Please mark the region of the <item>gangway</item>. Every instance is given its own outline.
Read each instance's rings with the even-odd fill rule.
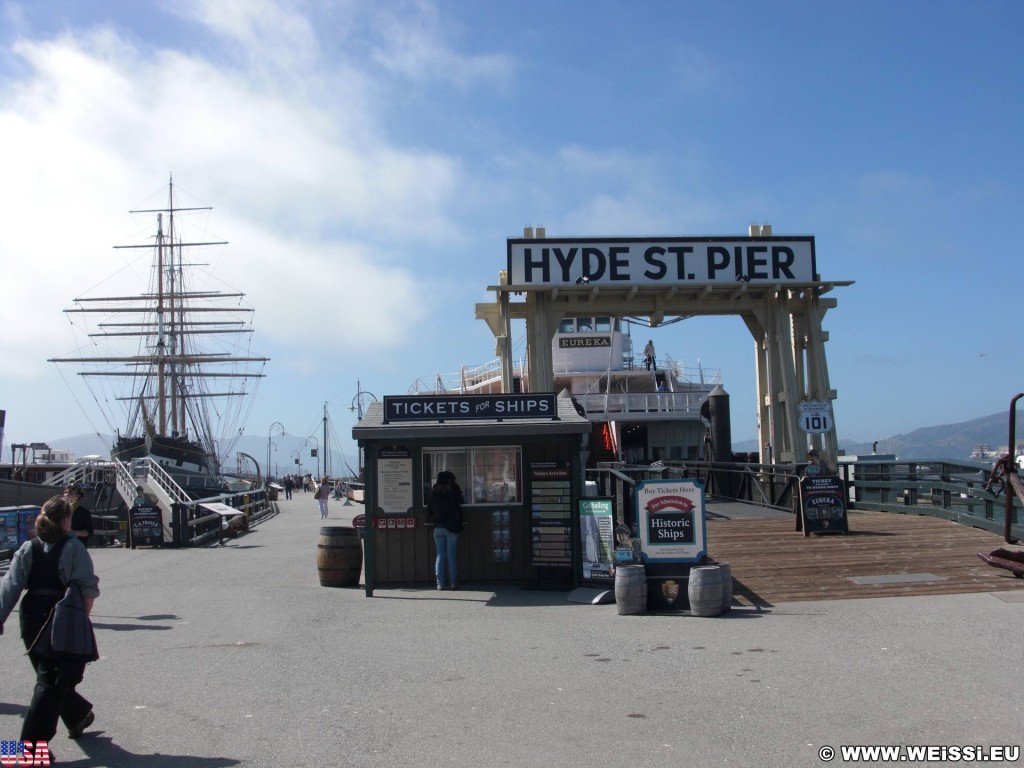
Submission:
[[[112,462],[116,468],[116,484],[118,492],[128,508],[134,507],[134,500],[139,494],[140,487],[146,499],[160,507],[164,541],[169,542],[174,541],[171,526],[174,504],[190,502],[191,498],[158,463],[147,457],[132,460],[130,466],[116,459]]]

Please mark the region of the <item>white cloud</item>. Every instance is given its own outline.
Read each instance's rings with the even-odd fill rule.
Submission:
[[[251,53],[244,60],[286,61],[294,77],[310,66],[309,79],[334,89],[311,94],[265,84],[266,71],[226,68],[194,52],[141,49],[109,27],[43,41],[22,40],[13,48],[29,75],[6,83],[0,93],[0,156],[5,178],[0,203],[7,216],[0,233],[0,328],[20,330],[0,337],[6,377],[39,377],[47,358],[73,345],[61,309],[124,262],[109,246],[151,234],[152,216],[133,229],[126,211],[173,175],[178,186],[216,207],[209,224],[218,237],[232,242],[222,265],[259,308],[259,332],[286,344],[368,349],[390,348],[408,341],[405,330],[416,325],[429,310],[430,294],[404,263],[403,247],[427,237],[438,243],[460,236],[446,212],[461,182],[459,164],[442,154],[390,145],[366,94],[368,80],[315,69],[315,36],[308,22],[272,3],[192,3],[195,16]],[[125,279],[144,270],[140,264],[102,287],[129,290]],[[371,326],[360,319],[379,315],[381,296],[387,296],[390,310]],[[286,54],[300,46],[310,55]]]
[[[383,41],[374,48],[373,58],[386,70],[417,81],[432,79],[446,80],[463,87],[481,82],[502,83],[511,77],[514,63],[510,57],[501,54],[463,55],[454,51],[447,45],[441,20],[435,6],[419,0],[384,6],[375,20]]]

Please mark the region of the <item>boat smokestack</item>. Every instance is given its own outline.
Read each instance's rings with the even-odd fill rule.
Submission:
[[[536,229],[536,238],[541,239],[546,238],[546,228],[543,226],[538,226]]]
[[[523,227],[523,237],[526,239],[533,239],[534,235],[534,231],[532,226],[528,225]]]

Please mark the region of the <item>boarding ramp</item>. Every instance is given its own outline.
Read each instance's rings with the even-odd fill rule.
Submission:
[[[132,508],[140,487],[147,501],[159,507],[161,513],[164,541],[169,542],[174,540],[171,524],[175,505],[191,502],[191,498],[158,463],[147,457],[135,459],[128,465],[115,459],[117,490],[127,507]]]

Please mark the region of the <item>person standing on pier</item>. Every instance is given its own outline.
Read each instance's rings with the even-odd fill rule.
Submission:
[[[436,483],[431,490],[428,500],[428,510],[434,522],[434,536],[437,554],[435,564],[436,588],[440,591],[448,586],[453,590],[458,590],[457,559],[457,547],[459,534],[463,528],[462,505],[464,501],[463,493],[453,473],[449,471],[443,471],[438,474]],[[447,582],[445,571],[447,563]]]
[[[643,351],[646,369],[646,370],[650,371],[653,366],[656,370],[655,351],[653,340],[649,340],[645,346]]]
[[[85,508],[81,503],[84,497],[84,491],[79,483],[70,483],[64,489],[64,497],[68,502],[72,511],[71,520],[71,535],[78,538],[84,546],[88,547],[88,540],[94,531],[90,509]]]
[[[322,478],[315,492],[315,498],[318,502],[320,511],[321,519],[327,519],[328,515],[328,502],[331,491],[329,479],[325,474]]]

